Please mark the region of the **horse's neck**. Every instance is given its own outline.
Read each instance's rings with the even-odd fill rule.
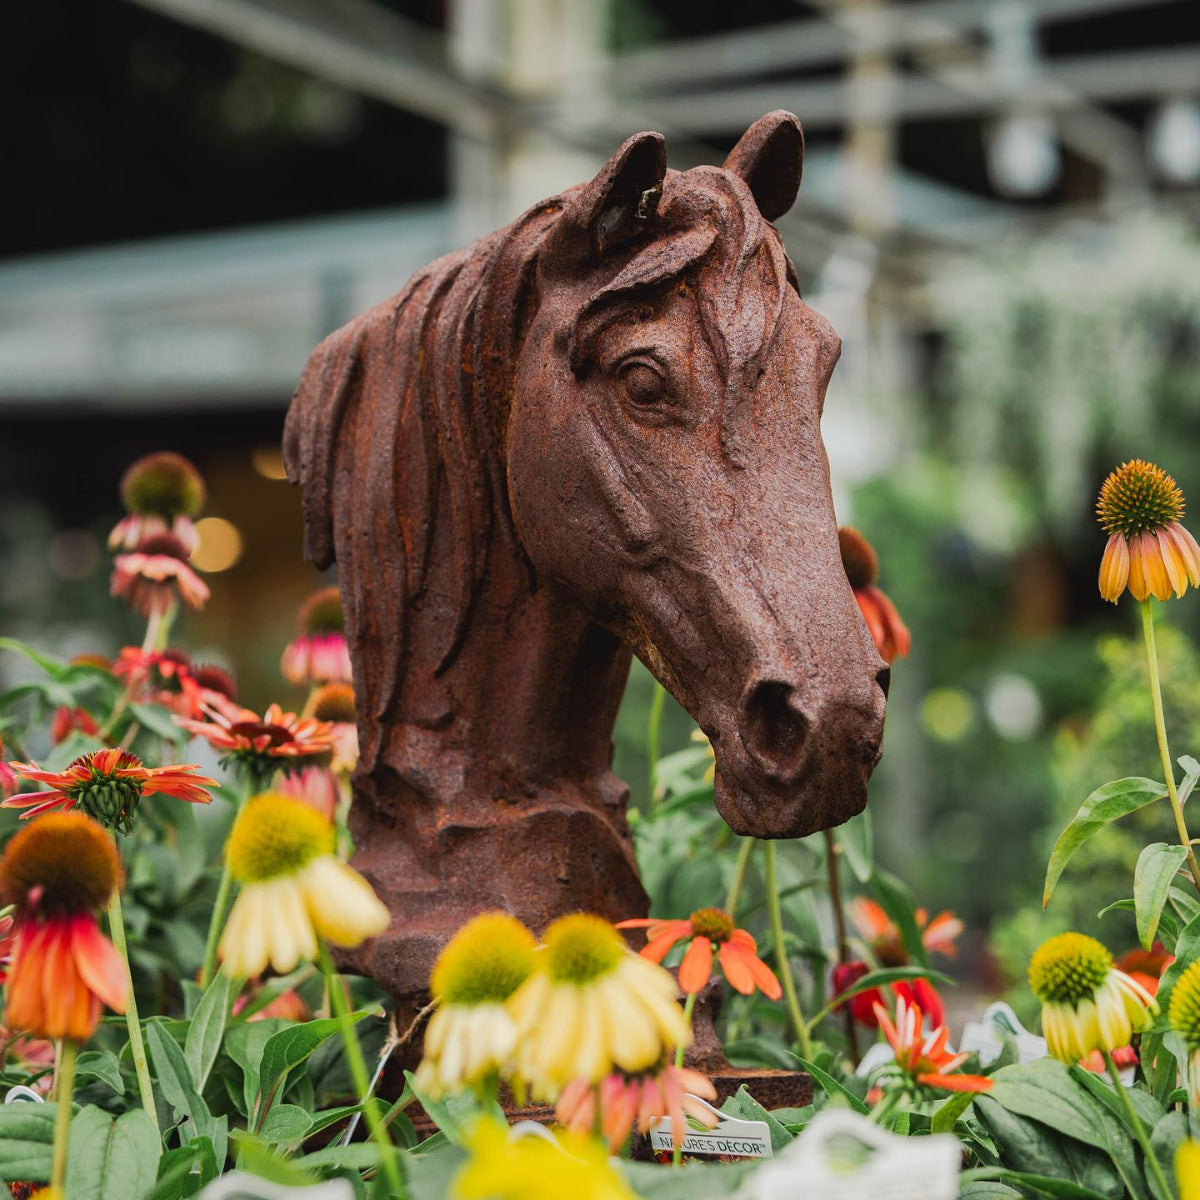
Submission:
[[[531,796],[535,794],[611,792],[618,786],[610,774],[613,726],[630,665],[630,651],[551,586],[531,590],[523,565],[506,561],[494,565],[475,604],[465,641],[449,666],[438,672],[431,625],[436,625],[437,614],[417,615],[409,634],[415,652],[383,740],[380,768],[419,781],[426,798],[453,806],[461,799]]]

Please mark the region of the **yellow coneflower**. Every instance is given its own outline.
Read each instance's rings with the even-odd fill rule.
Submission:
[[[1140,984],[1114,966],[1111,953],[1096,939],[1077,933],[1065,933],[1049,939],[1033,955],[1028,972],[1031,989],[1042,1004],[1042,1024],[1050,1055],[1071,1065],[1097,1050],[1110,1053],[1129,1044],[1133,1033],[1147,1028],[1158,1011],[1157,1001]]]
[[[553,1098],[570,1080],[582,1079],[597,1083],[615,1068],[631,1073],[643,1072],[662,1060],[670,1049],[691,1042],[689,1024],[676,1000],[676,982],[665,969],[631,952],[615,928],[600,917],[579,913],[560,918],[547,929],[537,969],[508,1002],[517,1027],[516,1071],[538,1094]]]
[[[1175,1158],[1175,1171],[1179,1200],[1200,1200],[1200,1142],[1189,1139],[1182,1142],[1177,1148]]]
[[[430,1020],[425,1036],[424,1056],[416,1074],[417,1085],[436,1098],[446,1093],[489,1086],[510,1064],[517,1037],[516,1026],[505,1004],[535,969],[537,945],[532,933],[514,917],[501,912],[487,912],[474,918],[461,928],[439,957],[431,977],[431,993],[438,1006]]]
[[[302,801],[267,792],[248,801],[234,822],[225,851],[232,876],[242,885],[221,938],[219,952],[226,974],[241,978],[257,976],[270,964],[280,974],[291,970],[301,961],[316,958],[319,937],[342,947],[353,947],[387,928],[390,914],[364,878],[334,856],[335,830],[330,821]]]
[[[1099,586],[1102,597],[1115,604],[1126,589],[1139,603],[1152,596],[1161,601],[1184,595],[1189,583],[1194,587],[1200,586],[1200,546],[1181,523],[1185,509],[1184,495],[1173,478],[1156,465],[1136,458],[1123,464],[1109,475],[1101,489],[1097,503],[1098,520],[1109,537],[1100,566]]]
[[[634,1193],[609,1163],[601,1142],[570,1131],[561,1132],[550,1138],[512,1135],[507,1125],[490,1117],[478,1118],[463,1144],[470,1158],[453,1179],[450,1195],[457,1200],[563,1200],[637,1200]]]

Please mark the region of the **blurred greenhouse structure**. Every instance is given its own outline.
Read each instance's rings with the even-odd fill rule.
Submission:
[[[1101,539],[1090,512],[1099,479],[1123,457],[1156,457],[1190,495],[1200,495],[1200,37],[1192,0],[743,0],[138,0],[83,14],[66,0],[49,0],[13,18],[31,51],[26,69],[4,83],[24,114],[14,149],[19,208],[0,249],[0,619],[3,631],[67,651],[120,646],[100,551],[122,466],[141,452],[166,446],[192,455],[208,475],[213,603],[198,626],[212,643],[240,645],[248,699],[265,700],[294,607],[316,578],[300,558],[298,498],[281,480],[276,441],[304,358],[325,333],[397,290],[421,264],[510,220],[527,205],[590,176],[626,135],[647,127],[665,133],[672,167],[719,161],[748,124],[775,107],[795,111],[809,139],[800,202],[779,224],[809,303],[832,319],[845,342],[823,422],[840,516],[877,544],[886,585],[914,631],[914,654],[896,668],[885,756],[871,797],[878,843],[930,907],[956,903],[980,942],[997,913],[1037,889],[1049,832],[1080,802],[1079,749],[1116,736],[1094,728],[1102,698],[1122,694],[1128,666],[1113,647],[1125,624],[1095,593]],[[637,667],[622,719],[617,767],[644,798],[647,673]],[[683,746],[691,723],[673,710],[668,740]],[[999,937],[1020,942],[1020,916]],[[1176,605],[1195,634],[1194,606]]]

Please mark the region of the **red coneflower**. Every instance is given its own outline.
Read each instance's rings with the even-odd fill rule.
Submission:
[[[203,737],[222,755],[222,765],[229,765],[250,780],[259,791],[268,786],[276,771],[282,769],[290,771],[328,754],[333,743],[329,723],[287,712],[273,703],[263,715],[231,705],[217,707],[207,703],[204,708],[208,721],[174,717],[176,724],[194,734]]]
[[[782,988],[773,972],[758,956],[755,938],[746,930],[736,928],[729,914],[718,908],[705,908],[692,913],[688,919],[631,919],[617,923],[617,928],[646,928],[648,943],[640,952],[642,957],[659,964],[672,947],[682,941],[690,942],[678,969],[679,986],[685,994],[697,994],[711,977],[714,947],[724,976],[735,990],[748,995],[759,989],[773,1001],[782,997]]]
[[[17,775],[7,761],[5,756],[3,739],[0,739],[0,801],[6,800],[16,792],[19,786]]]
[[[96,737],[100,730],[95,720],[87,710],[81,707],[60,706],[53,715],[50,730],[51,745],[57,745],[73,732],[78,731],[89,737]]]
[[[0,860],[0,903],[15,905],[14,950],[8,979],[5,1018],[8,1025],[42,1038],[87,1040],[99,1024],[102,1003],[117,1012],[125,1011],[127,982],[123,960],[101,932],[95,916],[122,881],[120,862],[112,841],[96,823],[80,813],[55,813],[44,817],[15,833]]]
[[[205,788],[218,786],[215,780],[194,774],[199,764],[174,765],[152,768],[144,766],[136,755],[118,748],[106,748],[83,755],[61,771],[45,771],[30,763],[13,762],[12,767],[26,778],[49,785],[47,790],[16,794],[4,801],[2,807],[27,808],[26,819],[55,808],[80,809],[106,826],[127,834],[131,829],[133,816],[143,796],[160,794],[195,803],[207,803],[212,799]]]
[[[967,1074],[956,1074],[957,1068],[970,1057],[967,1053],[951,1054],[948,1049],[949,1031],[943,1024],[926,1037],[923,1028],[923,1015],[919,1007],[900,999],[897,1003],[895,1024],[883,1005],[877,1005],[876,1015],[879,1025],[895,1055],[893,1075],[896,1067],[906,1088],[918,1085],[946,1091],[976,1093],[990,1090],[994,1084],[990,1078]]]
[[[128,646],[121,649],[113,666],[113,673],[127,685],[133,700],[161,705],[182,716],[195,717],[200,716],[201,690],[193,676],[190,656],[184,650],[172,648],[155,651]]]
[[[1097,500],[1098,521],[1109,536],[1099,572],[1099,586],[1102,597],[1115,604],[1126,588],[1139,603],[1151,595],[1160,601],[1183,595],[1189,585],[1200,588],[1200,546],[1181,523],[1185,509],[1184,495],[1173,478],[1156,465],[1139,459],[1125,462],[1106,478]]]
[[[841,527],[838,531],[839,544],[844,569],[863,617],[880,654],[888,663],[909,653],[911,642],[910,634],[893,603],[883,591],[875,585],[878,577],[878,559],[873,548],[859,531],[850,527]]]
[[[126,598],[131,607],[143,617],[160,617],[170,609],[177,595],[191,608],[200,610],[209,598],[209,589],[187,562],[188,552],[185,544],[173,534],[161,533],[142,538],[134,552],[119,555],[115,560],[110,591],[112,596]]]
[[[296,685],[317,684],[330,681],[342,682],[351,680],[351,666],[344,628],[343,614],[338,588],[330,586],[313,593],[302,605],[297,616],[297,637],[286,646],[281,659],[281,671],[285,679]]]
[[[183,456],[170,452],[158,452],[140,458],[127,469],[121,481],[120,494],[128,514],[111,531],[108,542],[110,549],[134,549],[147,537],[157,534],[171,534],[183,544],[186,556],[194,551],[197,540],[193,519],[202,510],[205,500],[205,485],[197,469]]]

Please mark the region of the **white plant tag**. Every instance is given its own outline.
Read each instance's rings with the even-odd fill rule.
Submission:
[[[26,1085],[15,1085],[6,1092],[4,1099],[4,1105],[22,1102],[44,1103],[44,1097]]]
[[[692,1097],[718,1117],[718,1124],[710,1130],[689,1125],[682,1144],[683,1154],[712,1157],[770,1158],[772,1154],[770,1132],[766,1122],[740,1119],[721,1112],[700,1098]],[[650,1127],[649,1135],[652,1147],[656,1151],[672,1152],[674,1147],[672,1122],[670,1118],[662,1118]]]
[[[856,1075],[863,1078],[869,1078],[872,1072],[885,1065],[895,1061],[895,1052],[891,1046],[885,1042],[877,1042],[868,1049],[861,1059],[856,1069]]]
[[[891,1134],[859,1114],[841,1109],[819,1113],[805,1131],[770,1163],[756,1170],[737,1195],[738,1200],[794,1200],[801,1196],[819,1197],[823,1200],[956,1200],[962,1153],[958,1140],[950,1134],[908,1138]]]
[[[309,1186],[295,1187],[265,1180],[245,1172],[235,1171],[215,1180],[200,1193],[196,1200],[353,1200],[354,1191],[348,1180],[330,1180]]]
[[[1004,1048],[1004,1034],[1010,1035],[1014,1040],[1017,1050],[1019,1062],[1024,1063],[1047,1057],[1048,1049],[1045,1039],[1030,1032],[1024,1027],[1010,1006],[1003,1002],[994,1002],[985,1010],[982,1021],[969,1023],[964,1029],[959,1049],[977,1053],[984,1067],[997,1058]]]

